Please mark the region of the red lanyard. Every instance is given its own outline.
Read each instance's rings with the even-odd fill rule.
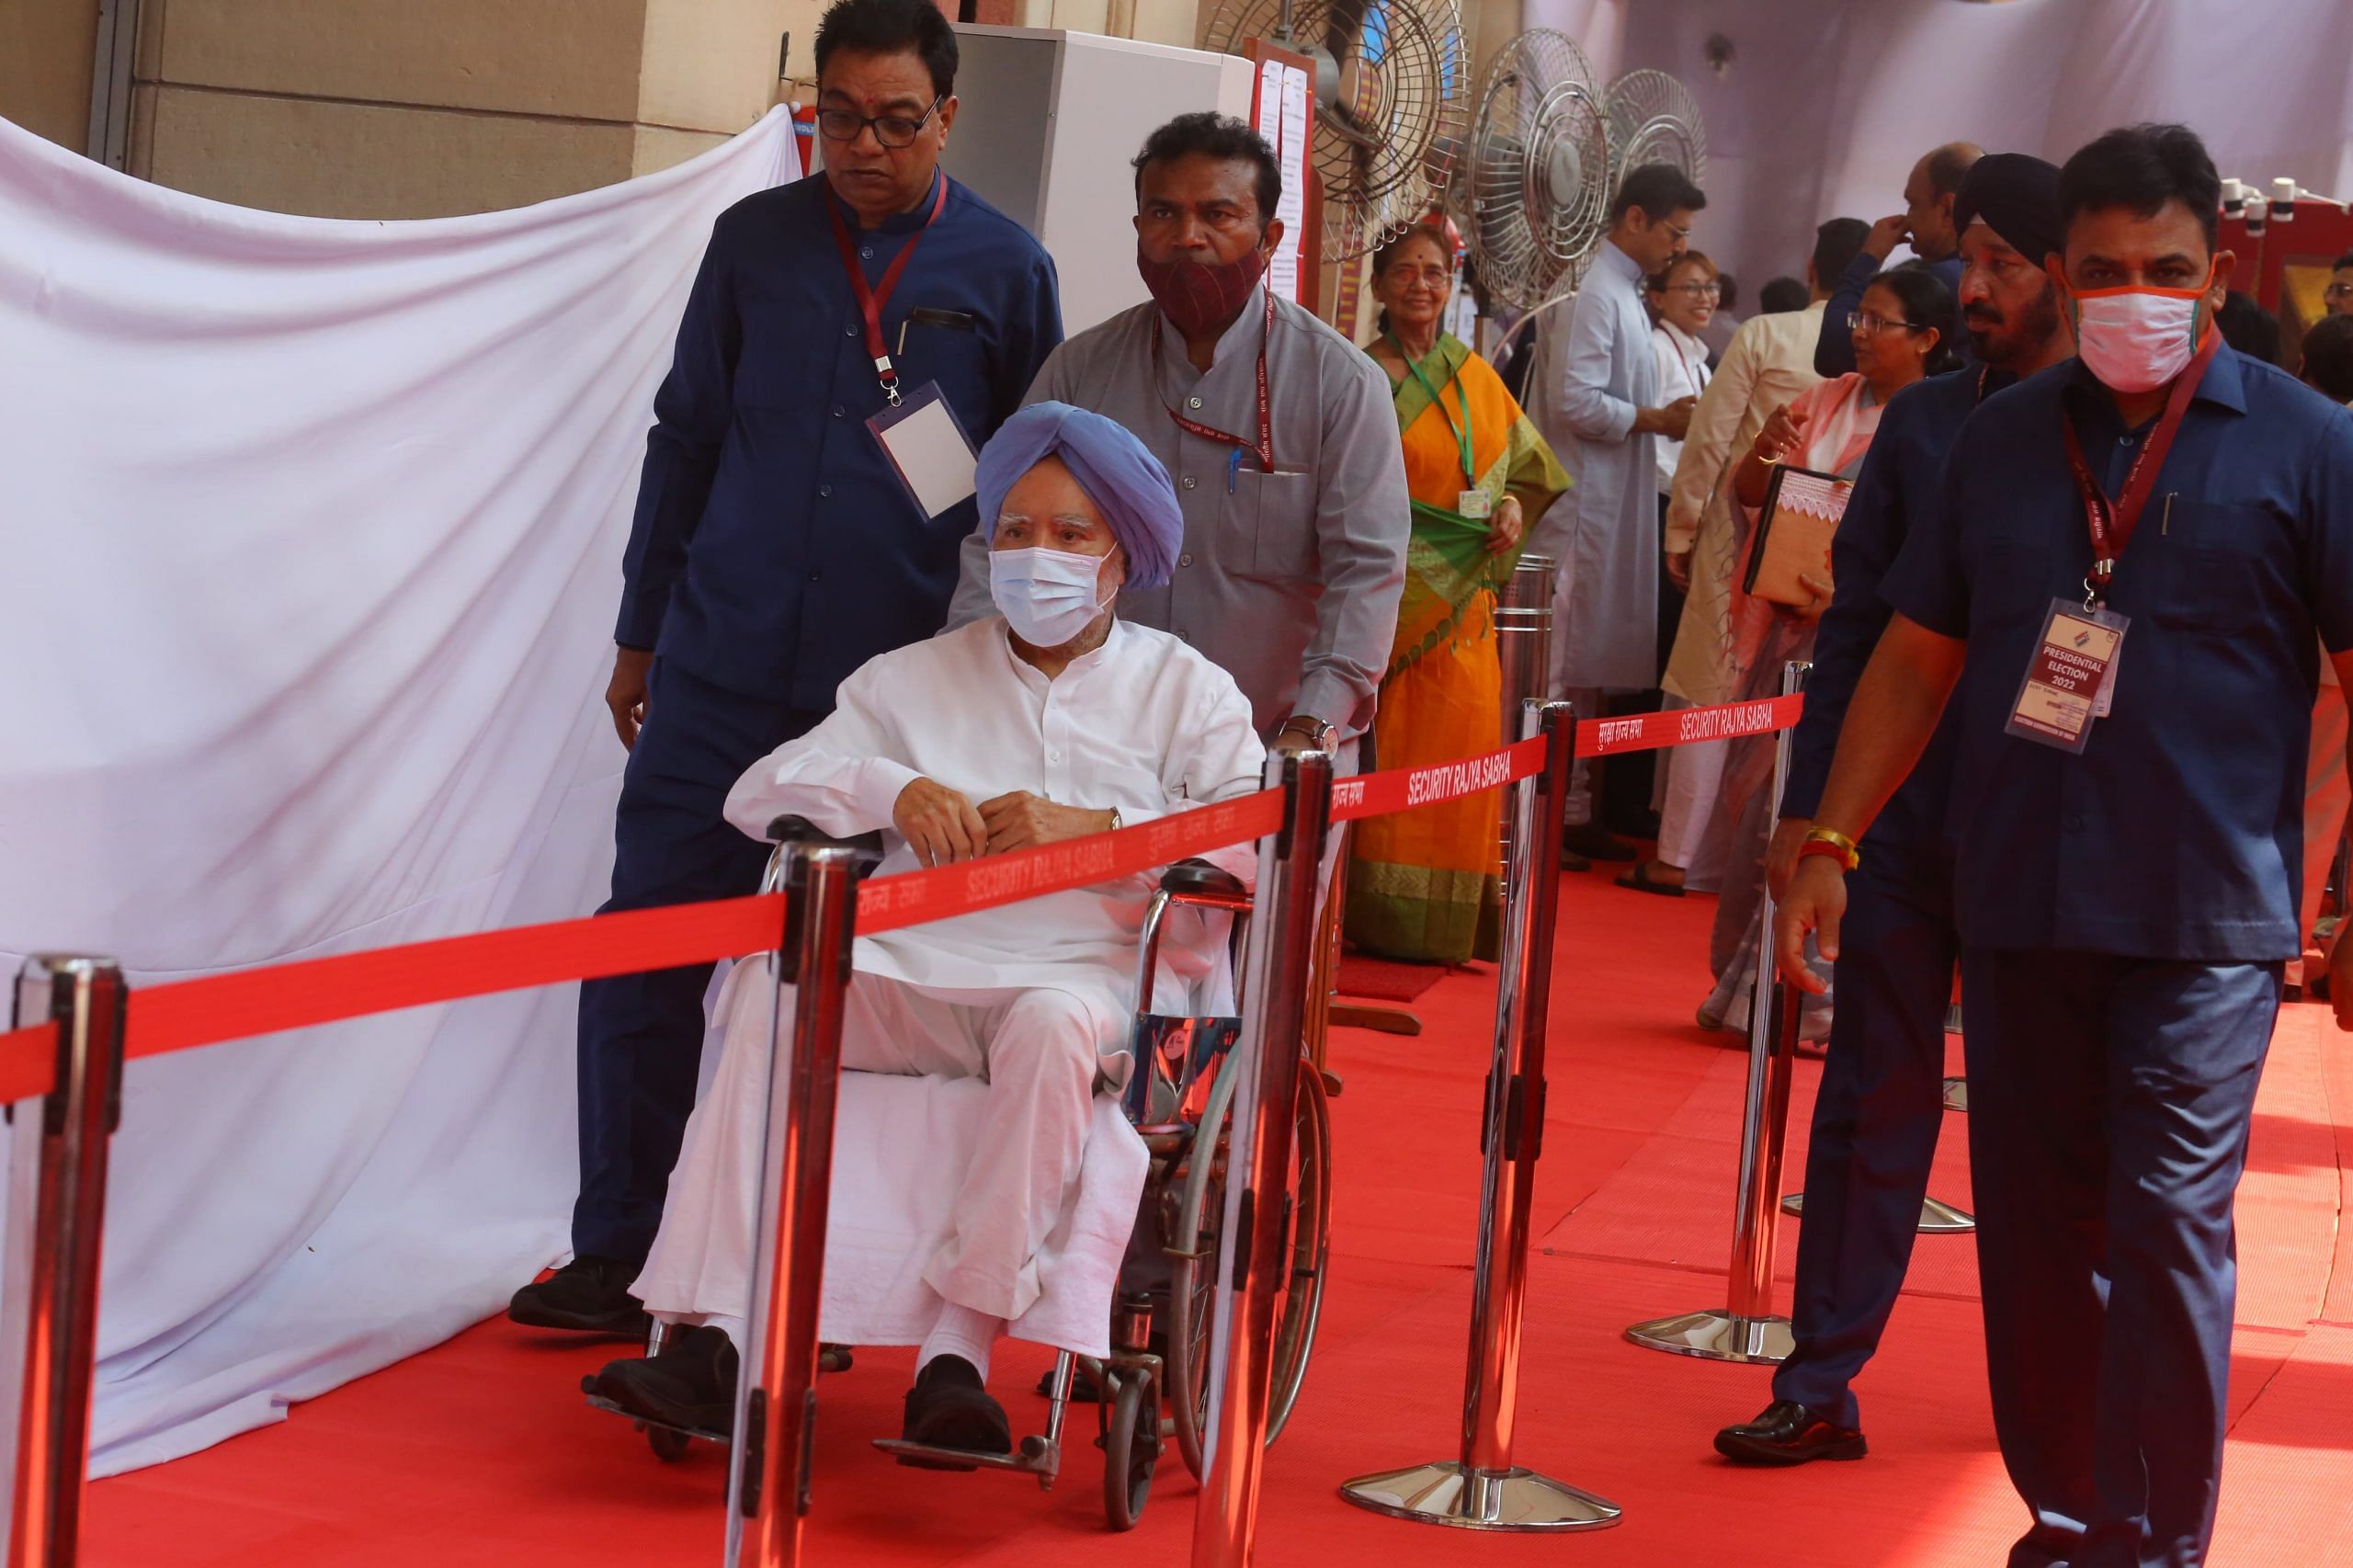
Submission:
[[[2221,334],[2210,328],[2205,342],[2170,389],[2162,416],[2131,466],[2121,494],[2111,501],[2089,468],[2073,418],[2063,417],[2063,444],[2085,505],[2093,558],[2085,584],[2086,608],[2097,608],[2112,580],[2115,566],[2135,529],[2161,472],[2162,466],[2206,370],[2222,345]]]
[[[881,326],[881,312],[889,301],[924,233],[939,219],[948,194],[944,175],[936,171],[937,192],[924,226],[910,237],[884,271],[879,290],[869,284],[860,267],[856,244],[830,191],[826,192],[826,206],[839,253],[854,294],[863,314],[867,344],[887,402],[893,406],[900,405],[899,379],[888,352]]]
[[[1267,355],[1275,312],[1275,302],[1270,288],[1266,290],[1265,321],[1256,369],[1258,434],[1256,446],[1242,437],[1188,418],[1174,408],[1163,404],[1174,423],[1184,432],[1236,448],[1237,459],[1242,450],[1256,456],[1263,472],[1273,472],[1274,461],[1271,428],[1271,408]],[[1152,346],[1155,386],[1159,385],[1162,356],[1162,326],[1154,321]]]

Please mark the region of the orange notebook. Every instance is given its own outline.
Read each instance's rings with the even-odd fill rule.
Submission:
[[[1783,605],[1802,606],[1813,601],[1814,594],[1801,579],[1806,575],[1831,582],[1831,542],[1852,491],[1852,482],[1830,474],[1786,464],[1776,465],[1760,512],[1758,538],[1743,583],[1744,591],[1753,597]]]

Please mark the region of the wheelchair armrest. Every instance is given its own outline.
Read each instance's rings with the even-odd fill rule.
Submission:
[[[882,835],[880,830],[839,839],[824,833],[805,818],[796,815],[781,815],[772,821],[767,831],[767,841],[780,845],[803,843],[835,844],[873,853],[879,857],[883,848]]]
[[[806,819],[797,815],[782,815],[772,821],[767,829],[767,838],[780,847],[795,844],[835,845],[856,851],[860,875],[870,871],[884,858],[883,835],[879,830],[845,838],[836,838],[823,832]]]
[[[1249,891],[1239,878],[1204,859],[1189,858],[1173,863],[1164,873],[1160,884],[1161,890],[1175,898],[1247,902]]]

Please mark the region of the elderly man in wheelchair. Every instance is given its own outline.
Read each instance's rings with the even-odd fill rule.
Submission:
[[[1120,588],[1165,585],[1184,527],[1165,471],[1132,436],[1108,418],[1058,403],[1039,403],[1009,419],[981,456],[976,482],[998,616],[876,658],[842,685],[834,715],[754,766],[730,792],[728,820],[756,837],[787,814],[838,838],[881,831],[884,875],[1081,837],[1251,792],[1265,757],[1245,701],[1229,675],[1175,637],[1119,620],[1111,607]],[[920,1343],[901,1440],[922,1448],[1000,1457],[1012,1449],[1008,1416],[985,1386],[993,1346],[1051,1295],[1057,1256],[1091,1226],[1124,1244],[1145,1176],[1144,1147],[1099,1089],[1124,1081],[1136,996],[1138,937],[1158,878],[1140,876],[857,940],[843,1029],[843,1065],[853,1073],[922,1077],[962,1095],[964,1137],[930,1142],[938,1112],[907,1099],[873,1125],[912,1146],[850,1152],[847,1080],[835,1175],[835,1225],[872,1171],[892,1168],[938,1222],[897,1268],[895,1300],[863,1314],[858,1343]],[[768,1065],[766,1028],[729,1027],[715,1076],[688,1125],[654,1249],[633,1290],[668,1329],[657,1355],[613,1362],[589,1381],[592,1396],[658,1426],[724,1433],[732,1424],[738,1344],[748,1305]],[[1222,922],[1195,918],[1166,927],[1152,987],[1185,1012],[1188,989],[1223,972]],[[835,1339],[836,1275],[856,1228],[829,1243],[825,1334]],[[1246,844],[1210,858],[1245,882],[1256,869]],[[767,981],[761,965],[743,964],[737,990]]]

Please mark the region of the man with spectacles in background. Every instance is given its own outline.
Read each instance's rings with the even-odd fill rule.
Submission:
[[[2325,286],[2324,296],[2325,312],[2329,316],[2353,315],[2353,252],[2347,252],[2337,258],[2333,266],[2331,281]]]
[[[1849,373],[1857,369],[1851,336],[1851,313],[1859,309],[1862,295],[1899,244],[1906,244],[1936,277],[1957,294],[1962,267],[1953,208],[1965,174],[1984,153],[1977,144],[1957,141],[1928,153],[1915,165],[1903,189],[1906,210],[1880,220],[1870,227],[1860,252],[1837,279],[1823,279],[1833,290],[1814,352],[1814,369],[1825,379]],[[1966,342],[1954,345],[1966,362],[1971,358]]]
[[[956,35],[929,0],[837,0],[816,32],[822,175],[753,195],[720,217],[684,312],[672,368],[657,394],[624,575],[608,706],[628,755],[616,824],[611,912],[755,892],[767,852],[723,820],[726,792],[750,765],[827,716],[839,681],[878,654],[932,636],[946,620],[961,540],[974,529],[971,454],[1010,414],[1062,334],[1054,267],[1036,240],[938,167],[955,115]],[[697,1085],[710,964],[585,983],[578,1010],[581,1189],[573,1218],[574,1261],[514,1297],[509,1316],[532,1327],[631,1333],[645,1320],[629,1289],[652,1245]]]

